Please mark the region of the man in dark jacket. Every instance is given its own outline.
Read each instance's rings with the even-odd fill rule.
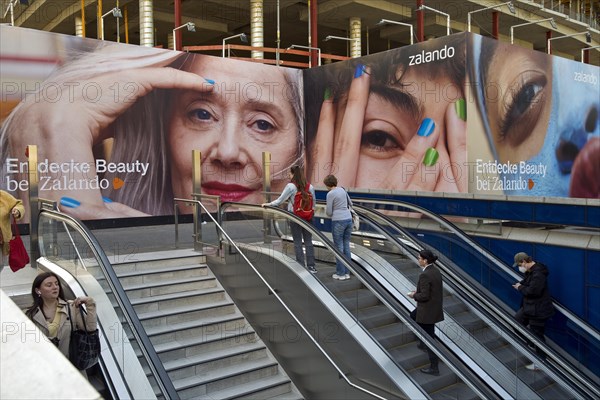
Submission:
[[[555,312],[548,287],[547,279],[549,272],[546,266],[540,263],[533,261],[531,257],[521,251],[514,256],[514,266],[518,266],[520,272],[524,274],[524,279],[512,286],[521,293],[523,297],[521,307],[515,315],[516,320],[523,325],[529,328],[531,332],[545,343],[545,326],[547,319],[553,316]],[[530,364],[525,367],[531,370],[537,370],[536,364]],[[538,356],[544,359],[545,355],[540,349],[536,348]]]
[[[430,250],[422,250],[419,254],[418,262],[423,271],[420,275],[417,284],[416,291],[410,292],[409,297],[413,298],[417,303],[416,309],[411,312],[411,318],[417,322],[431,337],[435,339],[435,323],[444,320],[443,307],[443,294],[442,277],[440,271],[434,264],[437,258]],[[423,350],[427,350],[430,362],[430,367],[419,370],[425,374],[439,375],[438,364],[439,360],[436,354],[421,343],[418,347]]]

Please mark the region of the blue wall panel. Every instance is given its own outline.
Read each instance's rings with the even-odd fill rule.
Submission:
[[[586,253],[586,264],[588,267],[586,271],[586,281],[587,285],[600,287],[600,252],[596,252],[589,250]]]
[[[588,314],[586,319],[588,323],[597,328],[600,327],[600,287],[590,287],[587,291],[587,302],[586,307],[588,311]]]
[[[530,203],[511,202],[503,201],[493,201],[490,205],[490,213],[492,218],[513,220],[518,221],[534,221],[534,206]]]
[[[545,204],[544,207],[536,207],[534,220],[538,222],[571,225],[586,225],[586,216],[585,207],[570,205],[549,204]]]
[[[552,296],[562,304],[580,317],[585,318],[585,299],[584,287],[585,253],[580,249],[576,249],[545,245],[536,245],[534,254],[530,254],[534,260],[543,263],[548,267],[550,274],[548,279],[550,289]]]

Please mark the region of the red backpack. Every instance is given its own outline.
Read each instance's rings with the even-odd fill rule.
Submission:
[[[311,184],[307,183],[305,190],[303,191],[298,188],[296,193],[294,197],[293,208],[293,213],[299,217],[305,220],[310,222],[314,216],[313,201],[313,197],[309,190]]]

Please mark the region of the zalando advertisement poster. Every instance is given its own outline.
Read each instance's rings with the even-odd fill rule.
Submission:
[[[376,189],[558,197],[600,198],[600,107],[599,68],[473,34],[462,33],[305,71],[305,90],[307,117],[307,156],[309,173],[313,181],[320,182],[327,173],[335,173],[343,186]]]
[[[430,192],[469,192],[466,148],[467,136],[466,45],[465,35],[453,35],[434,40],[308,70],[304,74],[307,121],[307,148],[308,174],[313,182],[321,182],[327,174],[335,174],[341,186],[389,190],[404,190]]]
[[[600,197],[600,123],[599,68],[467,33],[461,33],[376,54],[303,71],[248,62],[80,38],[0,25],[2,83],[1,172],[0,187],[27,201],[27,144],[38,145],[40,196],[58,201],[62,210],[82,219],[96,219],[173,214],[173,197],[189,198],[192,190],[192,148],[202,152],[202,193],[219,195],[223,201],[262,203],[262,150],[272,152],[272,191],[280,191],[287,182],[289,166],[305,163],[309,180],[319,187],[327,174],[334,173],[343,187],[400,191],[441,192],[590,198]]]
[[[82,219],[96,219],[173,214],[173,198],[190,198],[192,191],[192,149],[200,150],[202,157],[201,193],[220,196],[222,201],[235,201],[259,204],[263,202],[263,180],[262,151],[271,151],[272,190],[280,192],[288,181],[289,168],[303,160],[304,124],[302,72],[296,69],[276,68],[262,64],[81,38],[1,25],[2,110],[1,149],[2,171],[0,189],[6,190],[26,201],[28,188],[26,145],[38,145],[39,197],[58,201],[61,210]]]
[[[469,187],[471,193],[497,193],[511,195],[591,198],[600,198],[600,68],[531,50],[476,35],[468,35],[468,57],[470,97],[474,100],[469,103],[468,145],[468,161],[474,168]]]

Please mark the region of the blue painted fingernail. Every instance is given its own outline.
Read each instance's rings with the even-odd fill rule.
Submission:
[[[78,201],[74,199],[67,197],[62,197],[60,200],[60,204],[63,206],[71,208],[76,208],[82,204]]]
[[[205,81],[210,84],[213,85],[215,84],[215,81],[214,80],[205,78]]]
[[[417,134],[422,137],[426,137],[432,134],[435,128],[435,123],[432,119],[428,118],[425,118],[422,122],[418,130]]]
[[[363,75],[363,74],[365,71],[365,65],[361,64],[358,64],[355,69],[354,76],[354,78],[358,78]]]
[[[111,203],[113,202],[110,198],[102,196],[103,202],[107,203]]]

